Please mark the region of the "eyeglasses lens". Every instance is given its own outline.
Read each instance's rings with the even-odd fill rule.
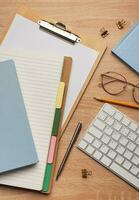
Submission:
[[[124,91],[126,87],[127,83],[126,78],[119,74],[114,72],[108,72],[102,75],[102,85],[105,91],[108,92],[108,93],[113,95],[117,95]]]

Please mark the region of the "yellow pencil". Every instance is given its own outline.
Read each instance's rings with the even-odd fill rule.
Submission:
[[[95,99],[102,102],[109,103],[113,104],[120,105],[132,108],[139,109],[139,105],[133,104],[131,104],[127,102],[115,100],[106,99],[98,97],[94,97],[94,99]]]

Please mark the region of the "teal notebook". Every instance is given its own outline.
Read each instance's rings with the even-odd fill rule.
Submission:
[[[113,53],[127,64],[134,70],[139,73],[139,41],[139,22],[137,22],[130,30],[122,39],[112,50],[112,54]]]
[[[13,61],[11,60],[7,60],[9,61],[0,62],[0,173],[19,168],[34,164],[38,162],[38,158],[36,152],[29,124],[22,96],[16,73],[15,65]]]

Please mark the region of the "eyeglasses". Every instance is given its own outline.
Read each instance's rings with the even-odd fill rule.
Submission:
[[[106,92],[111,95],[118,95],[122,93],[126,90],[128,84],[129,85],[133,87],[132,90],[132,95],[134,100],[138,105],[139,103],[139,82],[138,84],[134,84],[130,82],[127,81],[127,80],[122,74],[110,71],[111,72],[107,72],[103,74],[101,74],[101,84],[98,85],[101,85],[105,92]]]

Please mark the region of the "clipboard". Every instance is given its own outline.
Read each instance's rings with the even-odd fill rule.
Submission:
[[[88,47],[96,49],[99,53],[99,54],[90,72],[87,77],[79,94],[65,122],[61,129],[58,129],[61,127],[63,114],[64,112],[64,108],[66,100],[67,90],[68,87],[66,87],[64,91],[63,102],[61,113],[60,124],[57,128],[57,132],[63,133],[65,130],[76,108],[79,103],[81,98],[85,91],[97,67],[97,66],[101,59],[106,49],[106,45],[102,43],[100,45],[100,42],[93,39],[89,39],[85,37],[83,37],[83,41],[82,43],[88,46]],[[50,193],[51,189],[53,173],[54,173],[54,169],[56,160],[56,156],[58,148],[58,142],[56,142],[55,145],[55,149],[53,153],[53,165],[50,167],[49,163],[48,166],[48,170],[46,167],[45,178],[46,176],[48,177],[47,173],[49,173],[49,179],[48,183],[44,178],[44,183],[43,187],[42,192],[49,193]],[[21,6],[17,11],[18,14],[23,16],[30,20],[34,21],[32,22],[37,22],[41,19],[46,19],[46,17],[32,10],[25,7],[26,6]],[[61,81],[64,82],[65,82],[66,86],[68,86],[69,79],[69,75],[71,70],[71,61],[70,57],[65,59],[64,68]],[[7,31],[2,35],[1,39],[0,37],[0,42],[2,42],[4,38]],[[80,38],[78,35],[74,34],[73,34],[77,40],[80,42]],[[68,31],[69,34],[72,34],[72,33]],[[93,44],[91,47],[90,44]],[[64,30],[62,31],[67,31],[65,30]],[[53,133],[52,136],[54,136]],[[74,46],[74,41],[73,44]]]
[[[65,130],[77,107],[80,101],[80,100],[84,93],[89,83],[89,82],[93,76],[98,65],[106,49],[106,44],[95,39],[85,36],[82,35],[81,37],[77,35],[72,32],[69,32],[66,28],[66,26],[61,23],[59,23],[51,22],[50,24],[57,28],[59,28],[58,26],[60,25],[64,27],[60,28],[64,30],[63,31],[70,33],[68,34],[73,34],[76,38],[76,40],[80,43],[85,45],[90,48],[97,50],[99,53],[99,54],[92,67],[92,68],[87,76],[85,81],[80,92],[79,93],[65,121],[62,123],[63,116],[64,112],[62,110],[62,114],[61,123],[62,125],[60,130],[61,134],[64,133]],[[39,19],[47,19],[46,23],[47,22],[51,21],[44,15],[38,13],[24,6],[20,6],[18,10],[17,11],[18,14],[21,15],[34,22],[37,22],[41,20]],[[3,40],[7,31],[2,35],[0,42]],[[74,46],[75,43],[76,42],[72,42]],[[67,72],[65,72],[65,75],[69,73]],[[82,41],[80,42],[80,37]],[[45,28],[47,27],[42,27]],[[65,105],[65,100],[64,103]],[[66,92],[67,94],[67,91]]]

